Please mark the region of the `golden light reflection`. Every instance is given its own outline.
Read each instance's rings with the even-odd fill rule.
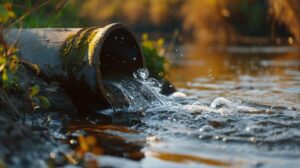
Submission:
[[[116,131],[121,133],[130,134],[138,134],[138,132],[129,128],[124,126],[112,125],[109,124],[105,125],[99,125],[83,123],[79,123],[75,124],[68,125],[68,132],[84,131],[86,133],[78,136],[74,140],[74,137],[70,137],[69,141],[67,142],[76,141],[79,143],[70,143],[73,147],[76,153],[76,157],[78,160],[83,159],[86,153],[88,152],[92,153],[96,155],[110,155],[114,156],[123,157],[135,160],[139,160],[143,158],[145,154],[141,150],[143,147],[144,142],[142,141],[136,140],[132,142],[127,140],[127,138],[117,134],[110,133],[110,131]]]
[[[186,83],[192,81],[197,78],[201,77],[206,78],[212,81],[227,78],[231,79],[233,81],[238,80],[240,74],[255,76],[259,75],[263,75],[267,74],[275,76],[285,76],[286,68],[283,66],[274,65],[270,66],[263,65],[263,62],[281,62],[281,61],[289,63],[294,60],[300,59],[300,55],[296,52],[292,52],[282,53],[269,53],[265,54],[261,53],[250,53],[246,54],[236,53],[223,52],[208,50],[206,45],[205,48],[197,45],[193,47],[194,49],[186,52],[185,57],[179,58],[177,65],[171,67],[169,72],[167,78],[172,82],[178,87],[183,87],[190,88]],[[265,48],[260,48],[263,50]]]
[[[148,156],[158,158],[158,159],[170,162],[182,163],[195,162],[201,164],[212,166],[233,167],[232,166],[234,165],[232,163],[218,160],[205,158],[200,156],[189,155],[183,154],[170,153],[164,152],[157,152],[149,151],[145,153]]]
[[[68,130],[72,131],[81,129],[94,130],[99,132],[100,131],[110,130],[117,131],[125,133],[139,133],[135,130],[127,128],[129,127],[114,125],[109,125],[111,124],[106,125],[102,125],[88,124],[72,124],[74,125],[69,125]]]

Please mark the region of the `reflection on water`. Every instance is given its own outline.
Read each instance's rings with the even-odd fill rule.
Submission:
[[[134,160],[140,160],[145,156],[141,151],[143,146],[144,136],[139,134],[136,130],[131,129],[127,127],[115,125],[107,124],[104,125],[100,124],[92,124],[88,120],[84,121],[80,121],[69,125],[67,129],[68,131],[68,138],[67,142],[71,145],[76,152],[76,157],[80,159],[87,153],[91,153],[97,155],[111,155],[119,157],[122,157]]]
[[[200,49],[174,59],[174,64],[168,77],[178,88],[178,92],[163,100],[165,103],[150,103],[147,108],[135,113],[123,113],[118,116],[111,116],[112,110],[98,111],[99,118],[94,116],[83,122],[69,125],[68,130],[68,142],[78,154],[86,155],[92,152],[96,164],[108,167],[216,167],[297,167],[300,163],[299,159],[300,155],[300,59],[298,52],[283,54],[238,54],[207,52]]]
[[[187,153],[205,156],[216,159],[232,161],[243,161],[245,165],[269,167],[279,167],[284,165],[295,166],[300,163],[297,159],[300,157],[300,109],[300,94],[299,90],[300,82],[300,57],[298,53],[286,54],[250,55],[252,54],[231,54],[203,52],[196,51],[195,53],[187,54],[185,58],[175,60],[178,66],[174,67],[169,75],[170,80],[178,87],[180,91],[187,94],[187,98],[180,98],[176,100],[183,106],[174,110],[174,106],[163,109],[163,112],[155,110],[153,114],[149,114],[145,122],[153,128],[145,130],[171,142],[165,143],[161,142],[166,146],[170,145],[174,139],[180,139],[179,143],[187,142],[178,153]],[[190,152],[191,148],[196,148],[196,151]],[[155,128],[160,131],[151,131]]]
[[[224,162],[216,160],[210,159],[208,159],[191,155],[177,154],[173,153],[155,152],[146,152],[147,155],[151,157],[157,158],[164,161],[175,162],[179,163],[183,163],[194,162],[207,165],[216,166],[231,166],[231,164],[229,163]]]

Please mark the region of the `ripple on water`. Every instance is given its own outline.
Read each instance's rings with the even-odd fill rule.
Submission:
[[[137,143],[137,139],[147,139],[137,146],[142,149],[143,154],[140,161],[127,162],[122,159],[120,161],[133,166],[141,165],[141,167],[200,167],[217,166],[242,167],[281,167],[285,166],[296,167],[300,164],[299,160],[300,156],[300,109],[298,89],[300,74],[298,70],[291,69],[284,71],[283,75],[271,75],[267,73],[253,75],[241,72],[236,76],[230,75],[212,78],[212,70],[208,77],[198,77],[185,84],[175,93],[167,98],[159,93],[160,84],[147,78],[147,73],[142,71],[135,75],[136,82],[145,86],[149,86],[147,92],[155,95],[151,101],[144,101],[136,98],[137,94],[131,96],[130,103],[138,107],[142,101],[143,109],[138,111],[142,114],[139,118],[140,122],[130,125],[132,129],[137,130],[139,134],[129,134],[111,129],[101,132],[101,128],[95,128],[94,132],[97,132],[98,138],[117,137],[117,142],[123,146],[127,143],[134,146],[132,143]],[[286,67],[291,65],[294,69],[297,64],[291,62],[282,64],[277,62],[268,61],[261,63],[267,67],[278,65]],[[113,160],[119,160],[119,158],[104,156],[99,160],[109,166]],[[125,84],[131,87],[125,79],[119,89],[126,90]],[[111,114],[113,110],[109,110],[104,113]],[[123,152],[130,153],[125,148]],[[139,102],[134,102],[135,98]]]

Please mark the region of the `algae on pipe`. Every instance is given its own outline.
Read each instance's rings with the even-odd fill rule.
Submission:
[[[46,79],[59,81],[75,101],[97,101],[103,104],[107,103],[106,91],[103,85],[102,81],[106,79],[114,78],[119,76],[130,75],[138,69],[144,67],[144,59],[138,43],[133,34],[122,24],[114,23],[101,28],[95,27],[79,29],[77,28],[46,28],[24,29],[15,29],[9,30],[6,34],[6,40],[10,43],[17,41],[21,59],[25,60],[38,65],[42,74]]]

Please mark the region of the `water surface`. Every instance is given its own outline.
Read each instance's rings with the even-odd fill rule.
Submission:
[[[105,167],[228,167],[298,167],[300,154],[300,54],[294,51],[288,52],[265,53],[237,52],[237,53],[205,51],[203,49],[186,51],[183,47],[170,54],[173,65],[167,77],[178,88],[178,92],[168,97],[158,94],[156,89],[159,85],[155,83],[149,84],[149,79],[139,79],[139,83],[146,84],[148,89],[146,93],[151,91],[154,98],[150,96],[151,101],[134,101],[135,97],[126,99],[133,105],[127,112],[123,107],[118,107],[119,110],[123,108],[123,111],[117,114],[111,109],[97,112],[98,117],[94,116],[69,125],[68,142],[74,142],[73,147],[74,151],[81,152],[86,161],[93,161]],[[138,89],[128,84],[129,88],[125,88],[126,81],[113,82],[113,86],[128,91]],[[141,88],[135,95],[142,95],[147,98]],[[141,107],[137,106],[141,103]]]

